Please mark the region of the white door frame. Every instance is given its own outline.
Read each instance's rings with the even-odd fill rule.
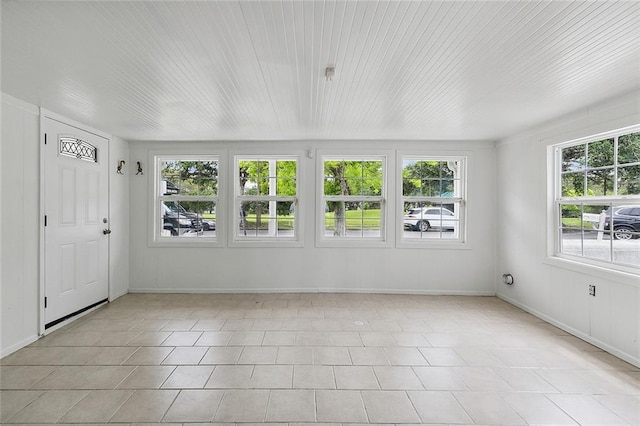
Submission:
[[[45,241],[45,194],[45,157],[44,153],[45,137],[45,121],[47,118],[95,135],[111,141],[111,135],[65,117],[61,115],[42,108],[40,108],[40,188],[39,251],[39,295],[38,300],[39,310],[38,308],[39,316],[38,322],[39,326],[38,335],[42,336],[51,332],[65,325],[70,321],[74,320],[96,308],[91,309],[81,314],[50,328],[45,331],[45,306],[44,302],[45,294]],[[109,167],[107,167],[107,186],[108,190],[107,209],[110,213],[110,178]],[[107,268],[107,288],[108,300],[111,301],[110,268]],[[110,142],[107,157],[107,164],[111,164],[110,157]],[[107,251],[107,261],[110,265],[109,253],[109,248]],[[108,248],[111,243],[107,242]]]

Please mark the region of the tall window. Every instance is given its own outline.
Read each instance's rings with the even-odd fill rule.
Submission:
[[[155,208],[156,216],[155,231],[156,241],[178,239],[194,238],[216,240],[216,209],[218,202],[218,158],[214,156],[199,156],[156,156],[156,195]]]
[[[235,209],[235,240],[294,240],[298,237],[296,214],[298,200],[297,195],[298,170],[296,157],[280,156],[276,157],[264,156],[259,157],[245,156],[237,156],[235,163],[236,198]]]
[[[635,267],[640,267],[640,131],[614,133],[605,138],[563,145],[556,147],[557,180],[556,186],[557,236],[556,253],[570,257]]]
[[[402,240],[407,241],[462,240],[462,227],[464,199],[463,195],[464,183],[463,179],[465,163],[464,158],[458,157],[441,157],[403,156],[402,161],[402,191],[403,229]]]
[[[384,218],[385,172],[385,162],[384,157],[377,156],[364,158],[345,157],[341,158],[323,158],[322,221],[322,237],[330,239],[369,239],[382,240],[384,236],[383,228]]]

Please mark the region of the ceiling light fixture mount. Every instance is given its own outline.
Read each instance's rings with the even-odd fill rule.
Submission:
[[[335,74],[335,67],[330,66],[325,68],[325,75],[326,81],[331,81]]]

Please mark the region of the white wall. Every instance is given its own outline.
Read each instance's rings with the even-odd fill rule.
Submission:
[[[109,280],[110,284],[109,299],[113,300],[127,293],[129,285],[129,188],[131,175],[135,173],[136,168],[129,160],[129,143],[112,136],[109,143],[109,152],[110,164],[109,168],[110,220],[110,228],[112,232],[110,236],[110,265]],[[117,174],[117,165],[120,160],[126,161],[123,174]]]
[[[38,303],[39,283],[38,278],[39,236],[39,111],[36,107],[2,94],[1,175],[2,221],[0,231],[2,248],[1,267],[1,322],[0,347],[2,356],[12,352],[35,340],[38,332]]]
[[[40,207],[40,116],[39,108],[2,93],[1,186],[2,205],[0,233],[1,239],[0,276],[1,292],[0,356],[5,356],[36,340],[39,332],[39,303],[41,299],[39,287]],[[110,138],[110,211],[112,234],[110,238],[110,296],[112,300],[128,292],[129,264],[129,174],[116,175],[117,159],[124,159],[128,164],[128,143],[117,138]]]
[[[549,223],[550,208],[547,149],[551,145],[640,123],[640,92],[635,92],[579,111],[500,142],[497,146],[498,216],[497,256],[499,273],[512,273],[516,284],[508,286],[498,282],[497,292],[499,296],[628,361],[640,366],[640,277],[614,272],[551,258]],[[597,290],[595,298],[588,295],[588,284],[596,285]]]
[[[434,294],[495,294],[495,167],[493,142],[426,142],[300,141],[270,142],[183,142],[173,143],[151,142],[133,142],[130,146],[130,160],[147,162],[145,176],[131,176],[131,262],[130,291],[196,292],[249,291],[333,291],[404,292]],[[192,248],[150,247],[148,243],[151,184],[153,177],[152,165],[148,163],[149,151],[174,150],[181,146],[185,153],[201,153],[205,150],[218,150],[227,154],[232,150],[262,154],[284,154],[298,149],[350,150],[371,152],[393,150],[419,150],[432,153],[445,151],[452,155],[468,152],[468,245],[462,250],[394,248],[396,227],[393,220],[387,234],[392,243],[390,248],[319,248],[315,242],[316,190],[316,159],[303,158],[301,166],[305,199],[297,213],[304,216],[304,246],[296,248],[262,248],[228,247]],[[395,199],[395,186],[391,186],[388,199]],[[218,220],[217,227],[229,230],[228,224]],[[226,189],[230,187],[231,176],[227,175]],[[227,191],[225,202],[232,202]]]

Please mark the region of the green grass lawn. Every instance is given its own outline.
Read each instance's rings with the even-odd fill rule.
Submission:
[[[346,226],[347,229],[355,230],[360,229],[379,229],[381,225],[381,218],[380,209],[370,209],[368,210],[349,210],[345,212]],[[327,212],[325,215],[325,227],[328,229],[334,229],[335,212]]]
[[[563,227],[570,228],[580,229],[583,225],[585,230],[592,230],[598,228],[598,223],[588,222],[584,222],[584,225],[581,224],[581,218],[563,218],[562,221]]]
[[[579,228],[581,227],[581,218],[562,218],[562,223],[564,227]]]
[[[374,210],[351,210],[346,212],[346,227],[353,230],[362,229],[380,229],[380,209]],[[260,226],[257,226],[257,217],[254,213],[246,216],[246,222],[247,228],[254,229],[268,229],[268,222],[267,215],[262,215]],[[293,229],[294,223],[294,216],[290,215],[277,215],[278,229]],[[335,216],[334,212],[327,212],[325,215],[325,227],[328,229],[333,229]],[[215,214],[202,214],[203,218],[211,219],[215,219]]]

